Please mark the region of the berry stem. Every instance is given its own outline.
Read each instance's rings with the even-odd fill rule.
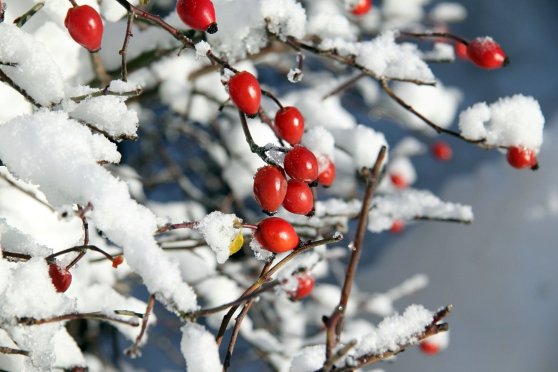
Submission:
[[[15,19],[14,18],[13,24],[20,28],[34,15],[40,10],[44,7],[45,2],[41,2],[34,5],[27,11],[23,14]],[[0,24],[3,20],[3,14],[4,10],[2,7],[1,0],[0,3]]]
[[[88,250],[92,250],[98,252],[102,254],[108,259],[112,261],[114,257],[100,248],[94,245],[82,245],[80,246],[76,246],[57,252],[50,255],[45,258],[48,262],[52,262],[55,257],[68,253],[77,251]],[[68,269],[74,263],[72,263],[66,268]]]
[[[420,33],[410,32],[405,32],[403,31],[399,33],[402,34],[400,35],[418,38],[445,38],[454,40],[459,42],[462,43],[467,46],[469,43],[468,41],[461,37],[450,33],[440,32],[424,32]]]
[[[262,89],[261,91],[263,95],[264,95],[272,99],[281,110],[283,107],[283,106],[280,101],[279,101],[277,97],[275,97],[271,92]]]
[[[73,7],[77,7],[78,5],[76,1],[74,0],[69,0],[69,1]]]

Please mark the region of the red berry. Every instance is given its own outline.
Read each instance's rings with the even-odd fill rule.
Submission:
[[[297,145],[287,153],[284,160],[284,169],[291,178],[304,182],[310,183],[314,181],[318,178],[318,163],[314,154],[304,146]]]
[[[481,67],[488,69],[494,69],[502,67],[508,64],[509,60],[499,44],[489,37],[479,37],[468,43],[467,50],[467,54],[472,62]]]
[[[318,181],[323,186],[327,187],[331,186],[335,179],[336,173],[335,164],[330,159],[327,168],[319,174]]]
[[[419,346],[421,351],[426,354],[429,355],[433,355],[437,354],[440,350],[440,346],[435,343],[427,341],[422,341]]]
[[[261,89],[257,79],[250,73],[246,71],[242,71],[231,77],[228,83],[229,93],[230,96],[235,105],[243,112],[249,116],[255,116],[258,112],[261,100]]]
[[[389,175],[392,183],[396,188],[401,189],[405,188],[408,186],[408,182],[407,181],[401,174],[397,173],[393,173]]]
[[[178,0],[176,6],[176,10],[181,20],[187,25],[193,29],[201,31],[206,31],[212,34],[218,31],[217,26],[214,6],[211,0]]]
[[[391,233],[396,234],[401,232],[404,230],[405,226],[404,222],[401,220],[395,220],[392,224],[390,231]]]
[[[120,264],[122,264],[124,260],[122,255],[118,256],[117,256],[112,260],[112,264],[113,268],[117,268]]]
[[[276,113],[275,120],[275,124],[279,136],[290,144],[293,145],[300,143],[302,137],[304,132],[304,119],[299,110],[296,107],[288,106],[282,108]]]
[[[352,13],[355,15],[364,15],[369,12],[372,6],[372,0],[359,0],[356,6],[352,9]]]
[[[296,248],[299,243],[299,237],[291,224],[282,218],[276,217],[270,217],[263,220],[259,223],[255,232],[254,236],[264,249],[266,249],[274,253],[282,253]]]
[[[87,5],[82,5],[80,6],[71,7],[67,12],[64,23],[69,32],[71,37],[79,44],[91,52],[100,50],[103,33],[103,24],[99,13],[93,8]]]
[[[283,201],[287,192],[287,181],[283,172],[280,168],[269,165],[259,169],[256,173],[254,180],[253,190],[256,200],[265,212],[271,213],[276,212]]]
[[[300,300],[308,296],[312,291],[315,285],[315,280],[309,273],[303,273],[299,275],[298,274],[297,279],[298,283],[296,291],[292,296],[292,300]]]
[[[467,45],[461,42],[457,41],[455,41],[454,46],[454,50],[456,55],[459,59],[466,60],[468,59]]]
[[[72,280],[72,276],[70,272],[64,268],[60,267],[55,263],[51,263],[49,266],[49,274],[51,278],[53,284],[58,292],[64,292],[68,289],[71,284]]]
[[[438,142],[433,143],[431,147],[432,154],[433,154],[436,159],[446,162],[452,159],[453,155],[453,152],[451,147],[446,142],[442,141],[436,141]]]
[[[296,214],[307,215],[312,212],[314,208],[314,204],[313,195],[311,190],[307,183],[292,179],[288,181],[287,191],[285,197],[283,201],[283,207],[290,212]]]
[[[509,164],[513,167],[518,169],[529,168],[533,167],[537,165],[537,158],[536,154],[533,150],[528,148],[524,146],[513,146],[508,148],[507,153],[507,160]]]

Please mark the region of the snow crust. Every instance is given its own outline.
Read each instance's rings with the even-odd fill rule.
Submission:
[[[472,140],[484,140],[487,145],[507,146],[522,145],[538,152],[543,140],[543,129],[545,121],[538,102],[532,97],[519,94],[509,97],[504,97],[489,105],[484,102],[477,103],[463,111],[459,116],[459,127],[463,136]]]
[[[176,263],[171,263],[156,244],[153,234],[157,228],[155,215],[146,208],[137,204],[130,196],[126,184],[119,181],[97,164],[97,160],[102,159],[105,153],[114,157],[119,156],[114,145],[102,136],[91,134],[89,130],[69,118],[62,112],[50,112],[42,110],[33,115],[16,118],[0,127],[0,157],[13,173],[24,180],[39,184],[50,203],[56,206],[77,203],[84,205],[90,202],[95,206],[91,216],[96,225],[114,243],[123,247],[126,261],[143,279],[151,293],[157,293],[160,300],[171,308],[176,307],[184,311],[196,309],[196,297],[192,289],[182,281]],[[20,148],[28,148],[27,152],[21,153]]]
[[[408,189],[399,193],[389,194],[373,197],[373,206],[369,214],[368,229],[372,232],[379,232],[390,229],[395,220],[411,220],[417,217],[440,219],[455,219],[469,222],[473,220],[473,213],[471,207],[469,206],[448,202],[444,202],[430,192],[425,190]]]
[[[240,234],[240,229],[233,226],[241,221],[235,214],[225,214],[219,211],[214,211],[207,215],[196,224],[196,228],[202,235],[204,239],[215,254],[218,263],[223,264],[228,258],[230,254],[230,245],[236,235]]]
[[[182,333],[182,337],[180,345],[181,351],[186,361],[186,367],[189,372],[214,372],[221,371],[222,367],[219,356],[218,347],[212,334],[207,331],[204,327],[198,324],[187,322],[181,329]]]

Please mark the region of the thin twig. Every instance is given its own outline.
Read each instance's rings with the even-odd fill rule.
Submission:
[[[136,338],[134,343],[130,348],[126,350],[126,355],[133,357],[139,356],[140,350],[139,351],[141,341],[146,331],[149,317],[153,310],[155,299],[155,297],[152,293],[149,298],[147,306],[142,320],[141,329],[139,334]]]
[[[203,316],[211,315],[227,309],[233,306],[239,305],[244,302],[253,298],[257,297],[263,293],[275,287],[281,283],[277,280],[274,280],[263,285],[257,290],[249,294],[242,296],[235,300],[231,302],[214,307],[210,308],[202,309],[194,312],[190,315],[186,314],[185,316],[187,316],[193,319]]]
[[[461,37],[450,33],[440,32],[421,32],[423,33],[408,32],[402,31],[399,35],[420,38],[445,38],[454,40],[459,42],[462,43],[467,46],[469,43],[468,41]]]
[[[52,212],[56,212],[55,208],[46,202],[42,200],[34,193],[30,191],[25,189],[15,182],[10,179],[6,174],[0,172],[0,177],[13,187],[17,189],[23,193],[29,196],[52,211]]]
[[[227,327],[230,320],[240,305],[233,305],[229,310],[224,316],[219,329],[216,336],[216,342],[218,346],[220,345],[225,333]],[[260,275],[258,278],[258,280],[262,278],[269,269],[273,263],[275,256],[274,254],[269,261],[267,261],[262,268]],[[248,295],[257,289],[257,288],[252,289],[253,285],[245,291],[241,297]]]
[[[330,317],[325,320],[326,329],[326,361],[331,358],[333,349],[339,341],[343,326],[344,315],[346,310],[361,254],[370,206],[373,194],[377,185],[382,165],[386,154],[387,148],[383,145],[372,169],[364,168],[367,183],[358,222],[358,224],[344,281],[338,306],[333,311]]]
[[[361,72],[347,80],[347,81],[343,83],[322,97],[322,101],[345,90],[349,88],[357,82],[357,81],[366,76],[367,75]]]
[[[132,29],[133,21],[135,14],[133,9],[128,12],[127,23],[126,31],[124,40],[123,45],[119,53],[121,56],[121,78],[123,81],[127,81],[127,64],[126,60],[127,54],[127,50],[130,38],[133,36]]]
[[[194,222],[185,222],[173,224],[167,224],[157,229],[156,233],[154,234],[159,234],[178,229],[185,229],[183,228],[190,229],[195,229],[198,223],[197,221],[192,221]]]
[[[29,356],[29,351],[21,350],[8,347],[4,347],[0,346],[0,354],[7,354],[18,355]],[[2,5],[0,1],[0,3],[0,8]]]
[[[13,20],[13,24],[20,28],[35,14],[44,7],[44,2],[39,2],[31,7],[29,10],[22,15]],[[0,10],[1,14],[2,12],[0,23],[3,19],[3,10]],[[0,1],[0,3],[0,9],[2,6]]]
[[[70,320],[85,319],[97,319],[101,320],[114,322],[127,325],[134,327],[140,326],[138,322],[134,320],[127,320],[118,318],[105,314],[98,312],[93,312],[89,313],[74,313],[56,316],[50,318],[38,319],[33,318],[29,317],[22,317],[17,319],[18,323],[28,326],[59,322]]]
[[[369,354],[358,357],[357,359],[351,362],[351,364],[340,368],[333,368],[332,371],[339,372],[346,372],[353,371],[378,362],[398,354],[414,343],[414,342],[400,346],[394,350],[390,350],[381,354]],[[449,305],[440,309],[436,312],[432,321],[423,331],[415,336],[416,341],[421,341],[438,333],[447,331],[449,328],[447,323],[438,323],[452,311],[452,305]],[[325,371],[324,369],[319,371]]]
[[[29,102],[34,106],[37,108],[41,108],[43,106],[40,104],[22,88],[18,85],[9,77],[8,77],[2,69],[0,69],[0,81],[2,81],[6,83],[15,90],[19,93]]]
[[[249,299],[244,305],[242,310],[236,318],[234,327],[231,336],[225,357],[223,364],[223,371],[226,372],[228,369],[236,343],[240,329],[242,323],[247,314],[256,299],[254,298]]]
[[[337,242],[343,239],[343,235],[339,233],[336,233],[331,236],[323,239],[308,242],[303,244],[297,248],[272,267],[271,266],[272,261],[268,261],[262,270],[260,277],[248,288],[244,292],[241,296],[245,296],[257,290],[270,279],[272,275],[273,275],[293,259],[299,255],[318,246]],[[234,305],[224,317],[217,335],[215,339],[219,345],[221,341],[227,326],[234,313],[239,307]]]
[[[74,102],[78,103],[86,99],[94,97],[106,96],[107,95],[125,97],[138,97],[143,93],[143,89],[139,88],[131,91],[121,92],[115,92],[108,89],[101,89],[96,91],[92,93],[87,94],[69,98]]]
[[[380,79],[380,84],[383,90],[397,103],[402,107],[420,119],[424,122],[430,127],[438,133],[444,133],[460,139],[464,141],[486,149],[493,149],[497,148],[506,149],[508,146],[490,145],[485,143],[486,141],[485,139],[475,140],[469,139],[465,137],[458,132],[445,128],[439,126],[423,115],[417,111],[400,97],[389,87],[387,79]]]

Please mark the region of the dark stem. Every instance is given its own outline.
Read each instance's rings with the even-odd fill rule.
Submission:
[[[45,258],[48,262],[52,261],[57,256],[72,252],[86,250],[92,250],[98,252],[102,254],[108,259],[112,261],[114,257],[96,246],[92,245],[84,245],[80,246],[76,246],[57,252],[50,255]]]
[[[263,95],[264,95],[272,99],[281,110],[283,107],[283,106],[280,101],[279,101],[277,97],[270,92],[262,89],[261,91]]]
[[[31,7],[29,10],[22,15],[13,20],[13,24],[20,28],[35,14],[44,7],[44,2],[40,2]],[[2,8],[1,3],[0,5],[0,9]],[[2,12],[3,14],[3,10],[0,10],[1,13]],[[4,17],[2,13],[1,17]],[[0,21],[0,22],[4,19],[2,18]]]
[[[49,318],[39,319],[28,317],[17,318],[17,322],[26,326],[39,325],[49,323],[59,322],[63,321],[81,319],[96,319],[114,322],[127,325],[134,327],[140,326],[138,322],[134,320],[126,320],[114,317],[98,312],[93,312],[89,313],[75,313],[62,315]]]
[[[236,300],[222,305],[211,308],[203,309],[196,311],[191,314],[184,314],[184,317],[186,317],[194,319],[198,317],[210,315],[214,314],[227,309],[233,306],[239,305],[246,301],[258,297],[262,293],[274,288],[281,283],[277,280],[274,280],[263,285],[257,290],[249,294],[242,296]]]
[[[349,88],[357,82],[357,81],[366,76],[367,75],[361,72],[340,85],[333,90],[322,97],[322,101],[345,90]]]
[[[397,103],[406,110],[416,116],[424,122],[438,133],[444,133],[460,139],[464,141],[486,149],[503,148],[508,148],[504,146],[492,145],[485,144],[485,139],[475,140],[469,139],[463,136],[458,132],[449,129],[443,128],[437,125],[423,115],[418,112],[401,98],[390,88],[386,79],[380,79],[380,83],[383,90]]]
[[[239,305],[235,305],[230,308],[223,318],[220,327],[216,336],[216,342],[218,346],[220,345],[227,327],[230,320],[234,314],[234,312],[238,309]],[[276,258],[274,254],[271,259],[265,263],[261,271],[258,281],[262,278],[269,269],[273,263],[273,259]],[[241,297],[248,295],[255,291],[256,289],[254,284],[246,290]]]
[[[51,206],[51,205],[46,202],[42,200],[36,195],[32,192],[23,188],[15,182],[9,179],[7,175],[0,173],[0,178],[4,179],[8,184],[29,196],[35,200],[49,209],[53,212],[57,211]]]
[[[332,357],[332,352],[335,346],[339,341],[343,326],[343,321],[346,308],[348,303],[361,254],[372,197],[378,182],[380,172],[387,150],[386,146],[383,146],[380,151],[372,169],[364,168],[363,172],[366,177],[366,187],[361,209],[350,258],[347,268],[345,277],[338,306],[334,309],[330,317],[326,322],[326,361]]]
[[[141,329],[139,334],[136,338],[134,344],[126,351],[126,355],[131,356],[138,356],[139,354],[140,343],[146,331],[149,317],[152,312],[154,305],[155,297],[152,293],[149,298],[147,306],[142,320]]]
[[[268,281],[272,275],[285,266],[289,262],[300,254],[312,249],[317,246],[334,243],[343,239],[342,234],[336,232],[335,234],[327,238],[309,242],[303,244],[297,248],[272,267],[271,268],[272,260],[268,261],[265,265],[258,279],[250,287],[246,289],[242,295],[243,296],[250,294],[258,289]],[[219,346],[227,326],[238,306],[236,306],[231,308],[227,314],[224,317],[217,335],[216,338],[217,343]]]
[[[400,32],[401,36],[406,36],[420,38],[445,38],[454,40],[459,42],[462,43],[467,46],[469,42],[463,38],[456,35],[450,33],[438,32],[425,32],[421,33],[407,32]]]
[[[229,366],[236,343],[242,322],[253,304],[256,298],[252,298],[247,301],[244,305],[243,309],[237,317],[235,323],[227,350],[223,364],[223,371],[227,371]]]
[[[42,106],[22,88],[18,85],[10,78],[0,69],[0,81],[3,81],[19,93],[28,101],[34,106],[37,108],[41,108]]]
[[[0,346],[0,354],[7,354],[18,355],[29,356],[29,351],[21,350],[8,347],[4,347]],[[0,8],[2,5],[0,0],[0,2]]]
[[[184,229],[182,228],[191,229],[197,228],[196,227],[198,223],[197,221],[192,221],[194,222],[185,222],[173,224],[167,224],[159,228],[155,233],[155,234],[159,234],[178,229]]]
[[[126,31],[124,40],[123,45],[119,53],[121,56],[121,79],[126,82],[128,73],[127,68],[127,64],[126,60],[127,56],[127,50],[130,38],[133,36],[132,29],[133,21],[135,14],[133,10],[128,12],[127,23]]]

